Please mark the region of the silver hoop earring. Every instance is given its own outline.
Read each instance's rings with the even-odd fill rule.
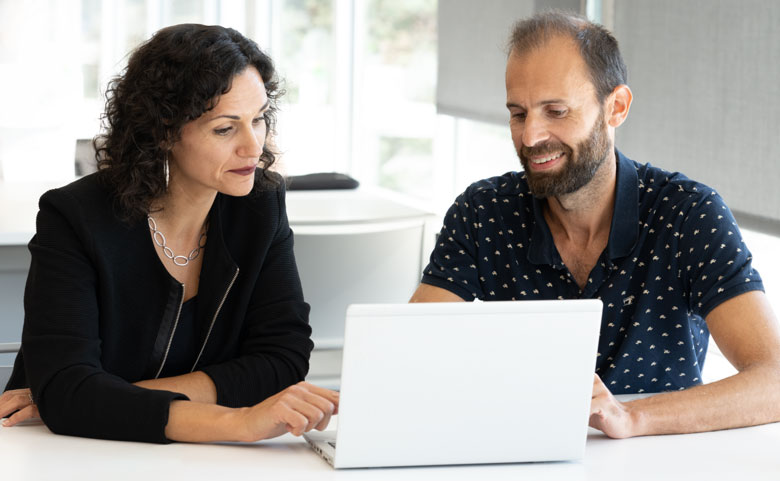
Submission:
[[[169,183],[169,165],[167,153],[164,160],[164,170],[165,190],[167,191]]]

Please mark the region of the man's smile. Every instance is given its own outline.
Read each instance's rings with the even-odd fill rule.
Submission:
[[[551,161],[559,158],[563,156],[565,154],[562,152],[558,152],[556,153],[551,154],[541,157],[539,157],[530,159],[532,163],[537,164],[544,164]]]

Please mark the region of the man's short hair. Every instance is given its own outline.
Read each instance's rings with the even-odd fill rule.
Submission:
[[[551,39],[560,36],[570,37],[579,47],[581,55],[588,68],[592,82],[595,88],[597,99],[600,103],[619,85],[627,83],[627,70],[618,47],[618,42],[606,28],[590,21],[584,17],[572,13],[553,10],[543,12],[517,22],[513,27],[509,42],[509,55],[520,55],[543,46]]]

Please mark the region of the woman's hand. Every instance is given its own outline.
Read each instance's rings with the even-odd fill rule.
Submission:
[[[304,382],[300,382],[268,398],[255,406],[235,409],[217,405],[187,401],[173,401],[170,407],[168,423],[165,428],[165,435],[169,440],[189,442],[238,441],[249,442],[272,438],[288,432],[298,436],[313,429],[324,430],[327,426],[332,415],[338,412],[339,393]]]
[[[6,417],[15,411],[18,411],[3,422],[3,426],[8,427],[12,426],[28,419],[36,419],[40,417],[37,406],[34,404],[30,389],[26,388],[24,389],[10,390],[5,392],[0,395],[0,418]]]
[[[339,393],[304,382],[300,382],[254,406],[243,410],[239,412],[240,425],[244,427],[246,434],[244,440],[249,441],[272,438],[288,432],[298,436],[313,429],[322,430],[326,429],[332,415],[338,412]]]

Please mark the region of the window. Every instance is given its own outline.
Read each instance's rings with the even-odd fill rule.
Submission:
[[[336,28],[338,21],[337,13],[339,8],[337,0],[279,0],[274,3],[271,54],[283,79],[286,94],[281,100],[281,110],[278,116],[278,145],[282,153],[281,168],[287,175],[330,170],[346,170],[345,158],[349,153],[344,149],[345,141],[339,134],[348,132],[342,102],[347,100],[339,89],[340,84],[348,81],[350,73],[348,59],[338,56]]]
[[[353,161],[355,174],[370,183],[430,200],[430,180],[433,176],[433,146],[436,133],[435,89],[436,75],[436,2],[432,0],[406,0],[402,1],[370,0],[357,3],[355,71],[355,155]]]
[[[1,2],[0,7],[0,81],[3,91],[16,93],[0,115],[0,175],[7,181],[36,181],[69,182],[74,176],[75,139],[92,137],[99,132],[106,83],[125,68],[128,53],[163,26],[184,22],[215,23],[231,26],[253,38],[273,57],[287,93],[281,100],[277,144],[282,153],[278,168],[288,175],[319,171],[341,171],[350,173],[365,184],[374,184],[408,193],[430,202],[433,196],[429,180],[433,177],[436,136],[453,136],[440,128],[434,105],[436,66],[436,0],[230,0],[119,0],[108,2],[97,0],[34,0],[27,2]],[[443,197],[452,198],[449,188]]]

